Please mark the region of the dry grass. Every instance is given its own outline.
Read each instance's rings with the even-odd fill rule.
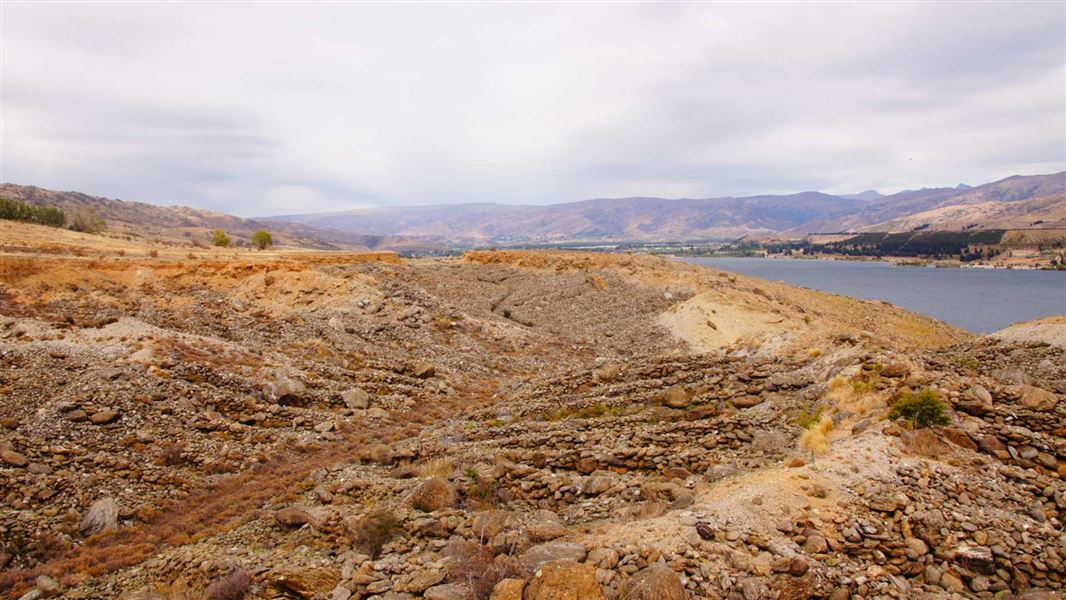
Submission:
[[[161,598],[164,600],[204,600],[205,597],[203,588],[195,586],[183,579],[179,579],[168,583],[162,583],[155,585],[151,591],[140,596],[134,596],[134,598],[142,598],[155,600]]]
[[[805,450],[809,451],[815,455],[823,454],[828,451],[830,443],[829,435],[833,429],[833,421],[830,416],[824,415],[816,426],[804,431],[800,438],[800,447]]]
[[[456,468],[454,459],[446,457],[437,457],[417,465],[416,470],[417,476],[421,478],[440,477],[446,477],[452,474]]]

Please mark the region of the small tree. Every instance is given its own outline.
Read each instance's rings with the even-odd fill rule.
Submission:
[[[211,241],[214,246],[221,247],[229,247],[232,242],[231,238],[227,235],[225,231],[221,229],[216,229],[212,232]]]
[[[262,250],[273,244],[273,240],[271,234],[264,230],[259,230],[254,233],[252,237],[252,242],[258,249]]]
[[[69,228],[74,231],[95,234],[103,232],[106,228],[106,221],[100,216],[95,207],[88,207],[77,209],[70,215],[69,222]]]
[[[892,419],[905,418],[911,425],[912,429],[919,429],[934,426],[943,426],[950,425],[952,421],[950,416],[946,411],[947,407],[936,391],[930,388],[925,388],[917,394],[905,393],[902,398],[892,405],[888,417]]]

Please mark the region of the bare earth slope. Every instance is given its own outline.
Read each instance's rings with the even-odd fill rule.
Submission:
[[[979,338],[902,310],[645,256],[533,252],[479,252],[456,259],[402,261],[392,254],[291,252],[147,256],[104,243],[77,254],[59,253],[23,232],[21,249],[0,255],[0,589],[6,597],[165,599],[204,597],[288,598],[473,599],[502,598],[848,598],[1051,597],[1066,586],[1062,526],[1066,464],[1066,368],[1062,349],[1035,338]],[[885,416],[892,398],[923,388],[935,389],[949,406],[950,425],[915,432]],[[816,415],[823,439],[801,446],[803,415]]]

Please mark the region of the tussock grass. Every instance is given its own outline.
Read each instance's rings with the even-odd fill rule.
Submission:
[[[800,447],[805,450],[809,451],[814,455],[818,455],[823,454],[828,451],[830,443],[829,436],[833,429],[834,424],[832,418],[827,415],[821,418],[816,425],[806,430],[800,437]]]
[[[419,478],[442,477],[446,477],[452,474],[456,467],[454,459],[446,457],[438,457],[427,461],[417,466],[416,469]]]

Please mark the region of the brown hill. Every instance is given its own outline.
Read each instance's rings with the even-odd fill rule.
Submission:
[[[947,229],[966,227],[995,228],[995,223],[1006,220],[1028,227],[1033,221],[1060,219],[1061,196],[1066,193],[1066,171],[1055,174],[1011,177],[972,188],[943,188],[901,192],[866,204],[854,211],[824,219],[815,220],[790,229],[783,233],[798,235],[822,232],[855,231],[892,231],[905,230],[922,225]],[[1051,197],[1059,199],[1033,201]]]
[[[222,228],[239,244],[249,244],[253,233],[261,229],[271,231],[277,245],[322,250],[401,250],[436,246],[419,241],[397,236],[368,235],[295,223],[263,222],[208,210],[182,206],[163,207],[150,204],[91,196],[77,192],[60,192],[27,185],[0,184],[0,197],[18,200],[32,204],[58,207],[71,214],[80,211],[92,210],[106,221],[109,234],[134,238],[164,244],[202,246],[207,244],[213,229]]]

